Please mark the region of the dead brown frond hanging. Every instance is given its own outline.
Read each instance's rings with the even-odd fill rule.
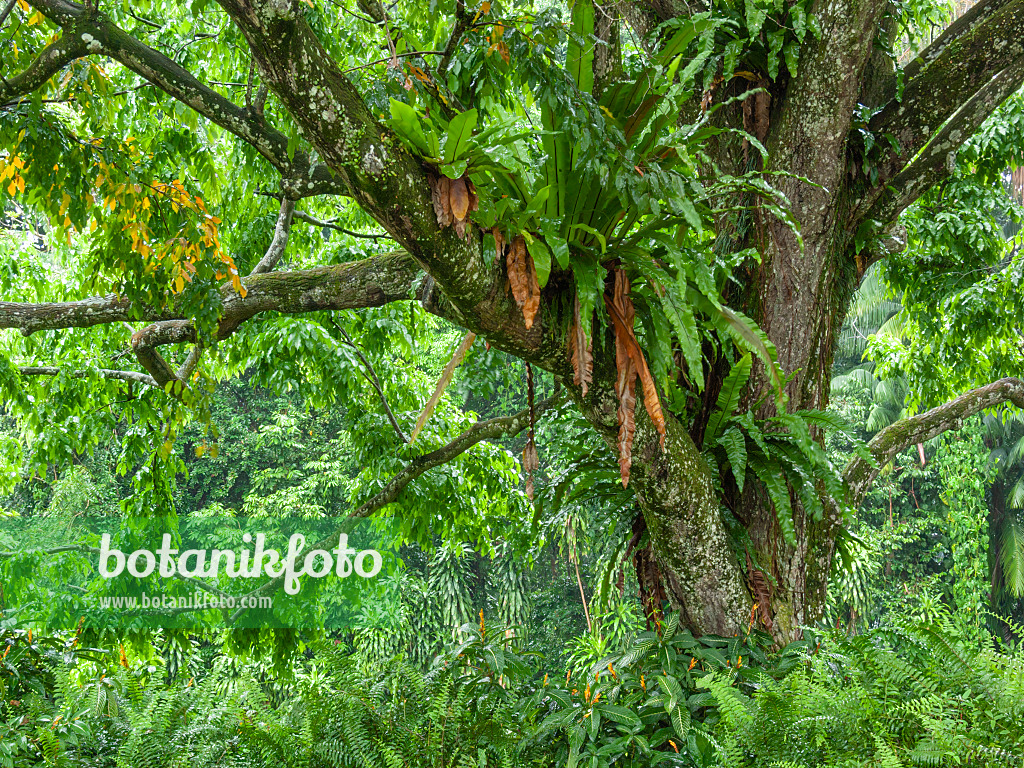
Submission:
[[[410,443],[414,441],[432,414],[443,393],[452,379],[455,370],[461,363],[476,338],[476,334],[470,331],[463,339],[453,356],[444,369],[438,381],[434,391],[418,418],[414,429],[409,440]]]
[[[431,174],[428,178],[431,186],[432,201],[437,221],[442,228],[453,224],[459,237],[467,238],[468,213],[478,210],[479,200],[474,186],[467,175],[453,181],[445,176],[438,177]]]
[[[496,226],[492,228],[491,232],[495,240],[496,260],[500,262],[505,252],[505,242],[504,237],[500,229]]]
[[[539,309],[540,297],[540,289],[535,267],[532,258],[529,254],[523,235],[517,235],[510,244],[506,252],[507,260],[507,272],[512,293],[523,314],[525,324],[527,329],[531,328]]]
[[[539,462],[535,439],[535,393],[532,366],[526,363],[527,375],[527,387],[529,418],[530,422],[527,442],[523,452],[523,468],[526,475],[526,493],[531,501],[534,497],[534,473],[539,469]]]
[[[579,297],[577,293],[574,303],[573,325],[570,331],[570,357],[574,373],[574,384],[581,387],[582,395],[586,397],[588,386],[592,383],[593,367],[593,343],[591,330],[591,318],[586,318],[586,323],[580,316],[580,308]]]
[[[614,273],[613,294],[611,298],[605,295],[605,302],[612,320],[615,334],[617,375],[615,390],[619,402],[618,411],[619,434],[618,439],[620,474],[624,488],[628,485],[635,428],[635,397],[636,378],[640,378],[644,395],[644,405],[659,435],[662,449],[665,445],[666,428],[664,416],[654,381],[633,330],[635,311],[629,294],[630,288],[628,279],[622,269],[616,269]]]

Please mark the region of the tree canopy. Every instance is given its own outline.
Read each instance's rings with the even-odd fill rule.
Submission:
[[[135,514],[170,510],[181,458],[174,440],[189,417],[206,424],[215,382],[246,372],[272,389],[298,388],[313,408],[338,404],[364,416],[358,438],[367,471],[340,516],[397,509],[411,538],[443,530],[462,540],[485,535],[493,513],[526,521],[530,506],[512,486],[514,459],[488,441],[528,431],[520,465],[529,496],[540,488],[538,419],[569,402],[628,492],[621,532],[653,615],[671,604],[694,633],[736,634],[755,621],[783,642],[822,615],[834,552],[847,546],[853,513],[876,474],[901,452],[1004,402],[1023,407],[1019,249],[1005,232],[1021,218],[1011,193],[1010,172],[1024,163],[1024,1],[984,0],[956,16],[939,5],[883,1],[706,3],[439,4],[273,0],[122,4],[14,0],[3,6],[4,68],[0,89],[0,191],[11,246],[0,253],[4,350],[0,384],[26,436],[27,462],[38,471],[89,451],[120,429],[122,472],[133,475],[135,492],[124,504]],[[882,374],[905,376],[913,414],[882,429],[845,467],[823,449],[822,431],[853,435],[851,427],[825,409],[841,329],[856,287],[876,262],[899,294],[908,320],[900,340],[873,339]],[[466,355],[484,393],[516,359],[530,382],[526,410],[474,417],[445,407],[443,390]],[[421,349],[423,328],[461,328],[446,350]],[[423,353],[452,361],[432,368],[436,384],[424,375]]]

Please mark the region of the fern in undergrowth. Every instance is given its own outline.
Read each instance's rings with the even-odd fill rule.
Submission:
[[[362,665],[343,649],[322,651],[310,669],[298,676],[298,695],[292,704],[241,724],[240,738],[243,745],[261,757],[262,765],[292,768],[334,768],[348,765],[363,768],[418,766],[425,768],[448,768],[527,765],[518,747],[525,727],[509,675],[522,679],[522,667],[499,646],[486,642],[475,625],[467,624],[458,631],[468,639],[437,659],[426,673],[398,657],[373,676],[367,676]]]
[[[709,678],[706,683],[722,714],[715,728],[718,764],[730,766],[848,766],[859,765],[900,766],[1024,766],[1024,654],[999,651],[960,641],[948,619],[937,625],[897,625],[853,637],[827,635],[816,652],[807,653],[801,664],[780,680],[765,679],[748,703],[724,680]]]

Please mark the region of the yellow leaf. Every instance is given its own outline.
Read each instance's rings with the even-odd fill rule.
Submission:
[[[174,293],[181,293],[183,290],[185,281],[183,277],[179,274],[174,281]]]
[[[17,190],[14,182],[11,182],[7,188],[8,194],[13,197],[16,193]]]
[[[210,445],[208,449],[209,454],[211,458],[217,458],[219,452],[217,445]]]
[[[17,0],[19,8],[26,13],[30,13],[32,10],[31,6],[24,0]]]
[[[16,179],[17,186],[20,192],[25,192],[25,185],[24,178],[19,175]]]

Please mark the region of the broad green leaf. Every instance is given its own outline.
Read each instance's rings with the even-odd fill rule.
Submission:
[[[551,269],[552,258],[551,253],[544,241],[532,236],[528,233],[524,233],[524,237],[526,241],[528,250],[533,260],[538,280],[538,284],[542,288],[547,284]]]
[[[397,133],[425,156],[432,156],[431,148],[421,126],[419,117],[411,106],[392,98],[390,102],[390,109],[392,118],[390,124],[393,130]]]
[[[468,148],[477,119],[477,111],[473,108],[457,114],[449,123],[444,150],[443,163],[452,163],[461,158]]]

